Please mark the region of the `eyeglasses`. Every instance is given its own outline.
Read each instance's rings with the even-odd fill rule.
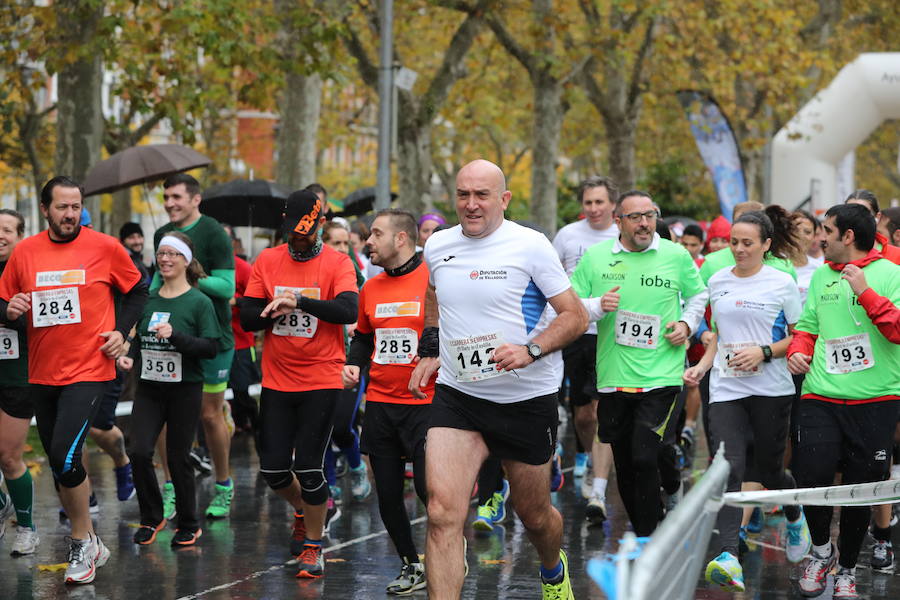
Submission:
[[[659,217],[657,211],[649,211],[647,212],[635,212],[621,215],[620,218],[624,218],[627,219],[633,223],[640,223],[645,217],[648,221],[652,221]]]
[[[157,259],[162,258],[173,258],[184,255],[180,253],[173,251],[158,251],[155,255]]]

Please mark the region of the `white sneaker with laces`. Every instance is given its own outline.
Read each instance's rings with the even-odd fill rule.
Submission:
[[[859,600],[859,596],[856,590],[855,569],[840,568],[838,572],[835,576],[834,591],[832,598],[835,600]]]
[[[20,556],[29,555],[34,553],[40,541],[39,537],[35,530],[28,527],[17,526],[17,533],[11,551],[11,556]]]

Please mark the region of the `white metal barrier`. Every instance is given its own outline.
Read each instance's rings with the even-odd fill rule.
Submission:
[[[706,553],[717,514],[722,505],[730,467],[724,456],[724,448],[720,447],[709,469],[672,512],[668,514],[650,538],[638,538],[631,532],[626,533],[616,555],[604,560],[594,559],[589,562],[587,572],[599,585],[610,600],[686,600],[694,598],[697,579],[705,563]]]

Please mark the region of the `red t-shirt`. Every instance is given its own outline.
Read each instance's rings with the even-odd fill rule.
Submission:
[[[231,321],[235,344],[235,350],[239,350],[253,347],[255,338],[253,332],[247,332],[240,326],[239,311],[238,305],[232,305],[232,321]],[[249,281],[252,270],[251,265],[243,259],[235,255],[235,282],[236,286],[235,299],[243,297],[247,285]]]
[[[68,242],[53,242],[45,231],[25,239],[16,246],[0,279],[0,297],[8,301],[18,292],[31,294],[31,310],[26,313],[30,383],[59,386],[80,382],[108,381],[115,378],[114,361],[106,357],[99,349],[107,341],[99,334],[115,329],[115,310],[112,288],[127,294],[142,278],[126,249],[115,238],[82,226],[76,238]]]
[[[325,322],[298,310],[276,320],[273,326],[265,332],[262,366],[262,386],[276,391],[293,392],[327,389],[342,389],[341,372],[345,359],[343,325]],[[343,292],[357,292],[355,271],[349,256],[324,245],[318,256],[306,262],[297,262],[290,257],[286,243],[263,251],[253,265],[250,280],[244,292],[246,298],[261,298],[270,301],[285,288],[319,300],[331,300]]]
[[[391,277],[382,272],[366,282],[360,293],[359,312],[357,330],[362,333],[375,333],[375,346],[366,397],[367,401],[412,405],[429,404],[433,396],[436,373],[423,390],[427,397],[423,399],[414,398],[407,388],[414,365],[413,359],[417,352],[417,344],[424,327],[424,300],[430,274],[424,262],[411,272],[397,277]]]

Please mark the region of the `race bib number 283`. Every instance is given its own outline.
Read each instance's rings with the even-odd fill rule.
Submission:
[[[273,334],[281,336],[312,338],[317,331],[318,323],[317,318],[301,310],[294,310],[289,313],[276,318],[272,329]],[[320,288],[299,288],[283,286],[275,286],[274,292],[276,297],[281,295],[286,291],[297,293],[310,298],[320,299]]]

